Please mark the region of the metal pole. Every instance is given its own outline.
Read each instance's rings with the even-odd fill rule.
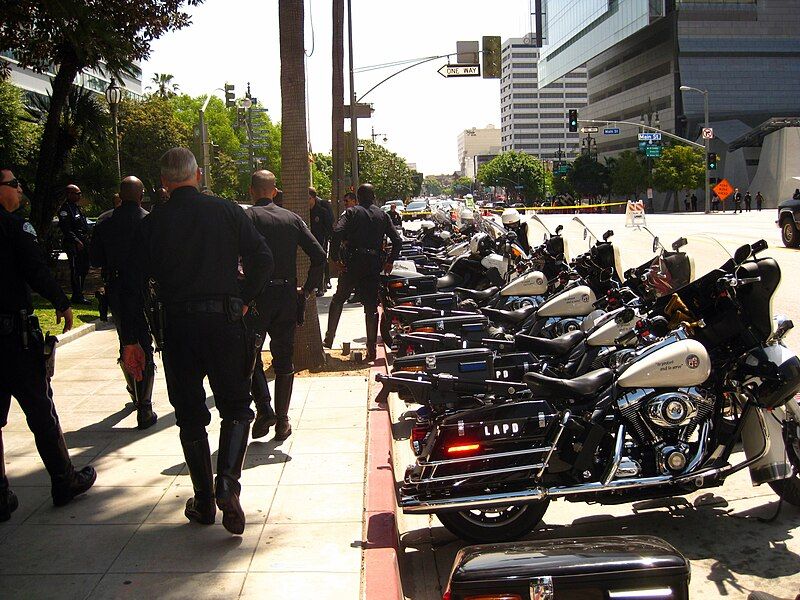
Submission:
[[[358,131],[356,111],[357,100],[354,85],[354,67],[353,44],[352,9],[352,0],[347,0],[348,14],[348,35],[349,59],[350,111],[351,137],[351,183],[354,190],[358,188],[359,184]]]
[[[202,178],[201,182],[203,187],[209,187],[208,184],[209,179],[208,176],[210,168],[210,161],[208,149],[208,138],[205,121],[205,106],[199,110],[199,123],[201,139],[202,163],[203,165]]]
[[[118,181],[121,181],[121,173],[120,154],[119,143],[118,126],[117,105],[112,105],[113,128],[113,132],[115,144],[116,163],[118,176]]]
[[[710,141],[708,138],[704,139],[705,153],[705,208],[704,212],[707,214],[710,213],[710,174],[708,160]],[[709,113],[708,92],[707,90],[703,92],[704,96],[704,108],[705,128],[709,128]]]

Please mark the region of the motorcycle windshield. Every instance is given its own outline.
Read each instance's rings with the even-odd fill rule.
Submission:
[[[731,252],[710,233],[700,233],[686,236],[668,244],[664,244],[667,248],[666,255],[677,253],[679,255],[684,254],[689,258],[690,281],[695,281],[712,271],[719,269],[733,258]],[[677,245],[678,249],[674,250]]]
[[[638,269],[653,262],[655,258],[661,254],[663,247],[658,237],[646,227],[623,228],[610,239],[619,250],[621,275],[629,269]]]
[[[599,239],[579,217],[575,217],[566,224],[561,232],[562,237],[564,241],[564,251],[565,259],[570,261],[587,252]]]
[[[527,216],[523,218],[527,224],[529,246],[533,249],[538,247],[545,243],[552,234],[539,217],[531,212]]]
[[[505,235],[506,231],[504,227],[496,222],[493,216],[480,217],[479,225],[483,231],[487,233],[495,240]]]

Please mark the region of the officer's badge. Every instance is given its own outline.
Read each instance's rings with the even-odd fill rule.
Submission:
[[[37,234],[34,227],[33,227],[31,223],[27,222],[26,221],[23,225],[23,231],[31,235],[35,238],[37,237]]]

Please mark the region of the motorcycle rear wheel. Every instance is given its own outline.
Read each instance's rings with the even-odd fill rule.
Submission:
[[[458,537],[467,541],[478,543],[492,543],[516,540],[532,532],[541,521],[549,505],[549,499],[528,504],[472,510],[439,512],[436,515],[445,528]]]

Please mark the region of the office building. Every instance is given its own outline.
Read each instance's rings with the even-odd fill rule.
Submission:
[[[579,134],[568,132],[567,115],[569,109],[585,109],[587,101],[587,78],[585,66],[579,65],[545,85],[539,80],[537,64],[541,49],[535,46],[535,36],[531,34],[523,38],[512,38],[504,42],[502,48],[501,101],[501,133],[502,151],[516,151],[528,153],[544,160],[571,160],[579,151]]]
[[[459,134],[457,139],[459,170],[460,175],[475,179],[476,174],[475,157],[481,155],[498,155],[501,149],[500,130],[491,124],[482,129],[474,127],[463,131]]]

